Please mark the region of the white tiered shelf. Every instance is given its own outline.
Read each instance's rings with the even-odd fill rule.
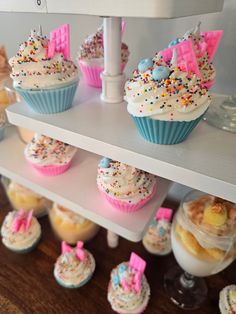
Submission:
[[[17,133],[14,127],[8,127],[4,140],[0,142],[0,173],[9,178],[62,205],[78,213],[100,225],[129,240],[133,241],[137,241],[141,240],[158,207],[160,207],[166,196],[171,183],[167,180],[158,177],[158,194],[144,208],[137,212],[130,214],[123,213],[115,209],[104,200],[99,193],[96,184],[97,165],[100,159],[100,156],[80,150],[77,154],[71,168],[63,174],[55,177],[47,177],[43,176],[30,167],[24,157],[23,151],[25,145],[21,142]]]
[[[139,135],[130,116],[127,112],[125,103],[119,104],[105,104],[100,101],[100,90],[87,87],[81,83],[73,108],[65,112],[51,115],[42,115],[34,113],[24,102],[8,107],[7,112],[9,121],[13,124],[31,129],[38,132],[97,154],[106,156],[121,161],[159,176],[218,196],[236,202],[236,169],[235,165],[236,155],[235,135],[212,127],[203,122],[193,131],[185,142],[175,145],[158,145],[147,142]],[[222,101],[222,97],[218,96],[214,101]]]
[[[43,0],[25,0],[21,1],[17,0],[0,0],[0,11],[11,12],[28,12],[53,13],[84,14],[102,16],[144,17],[155,18],[171,18],[208,13],[217,12],[221,11],[223,6],[223,0],[164,0],[117,0],[101,0],[97,1],[91,0]]]

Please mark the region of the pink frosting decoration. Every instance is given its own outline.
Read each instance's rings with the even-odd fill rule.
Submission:
[[[85,252],[83,248],[84,244],[82,241],[78,241],[77,244],[76,249],[75,247],[76,252],[76,256],[80,261],[84,261],[85,257]],[[62,255],[63,254],[65,254],[70,252],[75,249],[69,245],[64,241],[62,241],[61,246]]]
[[[157,211],[156,214],[156,220],[160,220],[163,219],[168,221],[172,221],[171,220],[173,212],[173,210],[169,208],[160,207]]]
[[[133,281],[131,284],[131,286],[129,286],[125,279],[121,281],[122,286],[126,292],[133,288],[136,292],[139,292],[141,289],[141,278],[145,270],[146,266],[146,261],[143,260],[143,259],[133,252],[132,251],[129,263],[129,267],[135,271],[136,273],[134,277]]]
[[[70,29],[69,24],[65,24],[60,27],[54,30],[50,33],[50,40],[48,46],[48,58],[52,58],[56,52],[61,52],[66,60],[70,60]]]
[[[206,45],[206,50],[208,54],[209,60],[210,63],[212,61],[223,35],[223,30],[213,30],[215,31],[201,32],[201,34],[205,41]]]
[[[18,232],[22,226],[24,227],[24,231],[27,232],[28,230],[29,229],[33,214],[33,210],[32,210],[26,215],[23,209],[21,209],[17,214],[14,219],[13,222],[12,227],[12,231],[14,232]]]
[[[197,60],[195,53],[193,44],[191,39],[185,41],[183,41],[176,45],[165,49],[160,52],[165,62],[171,61],[173,54],[174,49],[178,50],[177,51],[177,66],[179,66],[181,70],[190,73],[194,73],[199,77],[201,77],[201,72],[200,72]]]

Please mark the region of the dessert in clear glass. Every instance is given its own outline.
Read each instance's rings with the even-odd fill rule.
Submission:
[[[234,203],[209,195],[199,191],[191,191],[183,200],[174,218],[171,233],[172,249],[176,259],[181,268],[177,267],[170,270],[165,277],[165,288],[171,299],[175,304],[184,309],[193,309],[198,308],[205,299],[207,295],[207,287],[203,278],[220,272],[231,264],[234,260],[236,256],[236,207]]]

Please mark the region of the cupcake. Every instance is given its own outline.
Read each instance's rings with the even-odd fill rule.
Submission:
[[[35,133],[35,132],[32,131],[26,128],[21,127],[17,127],[19,134],[20,137],[23,142],[28,144],[29,143],[30,143]]]
[[[211,100],[207,90],[204,86],[203,81],[192,71],[186,72],[187,68],[189,70],[191,65],[196,66],[196,71],[198,74],[197,63],[192,45],[190,41],[177,45],[178,49],[167,49],[155,55],[153,59],[148,58],[141,61],[138,66],[138,69],[134,71],[133,78],[127,81],[125,87],[125,99],[128,103],[127,109],[131,116],[142,137],[148,141],[159,144],[175,144],[184,141],[187,137],[200,121],[207,110]],[[189,61],[184,59],[183,51],[185,51],[187,57],[191,56]]]
[[[52,202],[47,199],[27,188],[13,181],[11,181],[7,187],[6,190],[7,195],[12,206],[15,210],[20,211],[21,208],[24,208],[24,211],[27,213],[32,210],[33,210],[33,215],[37,217],[40,217],[46,214],[48,209],[51,207],[51,203]]]
[[[192,40],[198,64],[204,84],[208,89],[213,86],[216,75],[216,71],[212,63],[212,60],[217,49],[220,41],[224,31],[218,30],[220,31],[213,31],[201,33],[200,30],[201,21],[196,26],[196,27],[188,31],[184,34],[182,38],[178,38],[174,40],[169,43],[169,48],[183,41]]]
[[[9,63],[12,69],[11,76],[14,82],[14,86],[17,91],[23,98],[33,111],[39,113],[48,114],[61,112],[70,108],[78,85],[78,70],[74,63],[70,60],[70,56],[63,51],[61,51],[64,44],[69,48],[69,41],[62,43],[60,42],[69,38],[68,24],[58,30],[51,32],[51,36],[50,40],[43,36],[40,28],[39,32],[32,31],[28,39],[21,44],[19,50],[16,55],[9,60]],[[60,37],[60,31],[64,37]],[[61,44],[61,46],[57,47],[57,43]]]
[[[100,27],[95,34],[89,35],[81,46],[79,50],[78,61],[81,71],[84,77],[87,84],[94,87],[102,87],[102,82],[100,76],[104,69],[104,58],[103,35],[103,27]],[[121,72],[123,71],[128,61],[129,53],[128,47],[125,43],[121,43]]]
[[[100,163],[98,167],[97,183],[99,190],[106,200],[114,207],[122,211],[129,212],[133,212],[143,207],[146,203],[152,199],[155,194],[157,185],[155,176],[146,172],[120,162],[112,160],[108,158],[103,158]]]
[[[112,270],[109,284],[108,289],[108,300],[111,306],[113,311],[122,314],[139,314],[143,312],[146,308],[148,304],[150,296],[150,288],[144,273],[146,265],[146,262],[133,252],[129,262],[124,262],[120,264]]]
[[[153,220],[146,233],[142,241],[145,248],[149,253],[156,255],[166,255],[170,253],[172,249],[171,244],[171,219],[173,211],[171,209],[167,208],[159,208],[156,214],[156,216]]]
[[[37,245],[41,237],[41,227],[37,219],[33,216],[33,212],[32,210],[27,214],[22,210],[18,211],[12,211],[8,213],[3,222],[1,229],[2,242],[8,249],[17,253],[27,253],[33,250]]]
[[[62,254],[58,258],[55,264],[54,269],[54,276],[58,284],[66,288],[79,288],[86,284],[92,277],[95,270],[95,261],[93,255],[87,250],[83,248],[83,242],[79,241],[75,248],[70,247],[66,242],[62,242]]]
[[[58,175],[66,171],[70,167],[73,158],[78,149],[70,145],[43,135],[35,134],[32,140],[26,147],[24,152],[26,159],[30,164],[34,168],[43,175],[48,176],[53,176]]]
[[[4,112],[2,111],[0,111],[0,141],[3,140],[6,126],[6,116]]]
[[[58,204],[54,203],[52,208],[49,211],[49,216],[51,224],[57,236],[62,240],[66,241],[67,243],[74,244],[78,241],[87,241],[96,235],[99,229],[99,226],[95,224],[91,221],[72,211]]]
[[[236,285],[230,285],[228,286],[227,286],[220,292],[219,305],[220,310],[221,314],[235,314],[236,312]]]

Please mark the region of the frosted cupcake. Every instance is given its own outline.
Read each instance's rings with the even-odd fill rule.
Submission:
[[[86,284],[92,277],[95,270],[95,262],[94,258],[90,252],[83,248],[83,242],[80,241],[75,248],[70,247],[66,242],[62,242],[62,254],[58,258],[55,264],[54,269],[54,276],[58,284],[66,288],[79,288]]]
[[[34,168],[42,174],[47,176],[51,176],[58,175],[66,171],[70,167],[73,158],[78,149],[70,145],[43,135],[35,134],[32,140],[26,147],[24,153],[27,160],[31,165]]]
[[[100,191],[107,201],[114,207],[120,210],[127,212],[132,212],[137,210],[141,208],[149,201],[150,201],[155,194],[157,185],[156,182],[156,177],[153,175],[133,167],[117,161],[112,160],[108,158],[103,158],[100,163],[98,167],[97,184]]]
[[[12,180],[6,189],[6,191],[7,195],[12,206],[15,210],[20,211],[20,209],[24,208],[24,211],[27,213],[32,210],[35,217],[40,217],[46,214],[48,209],[51,207],[52,202],[38,194],[27,188],[13,181]]]
[[[54,203],[52,208],[49,211],[49,216],[51,224],[57,236],[62,240],[66,241],[67,243],[74,244],[78,241],[87,241],[96,235],[99,229],[99,226],[95,224],[91,221],[72,211],[58,204]]]
[[[178,65],[178,59],[183,56],[177,55],[177,50],[167,53],[172,55],[172,59],[165,61],[162,55],[163,52],[158,53],[153,59],[148,58],[141,61],[138,66],[138,69],[134,71],[133,78],[126,82],[125,89],[125,99],[128,103],[127,110],[131,115],[137,128],[142,137],[153,143],[164,144],[175,144],[184,141],[187,137],[200,121],[207,110],[211,100],[207,90],[204,86],[202,80],[195,74],[190,72],[186,72]],[[186,61],[188,69],[189,64],[197,63],[192,50],[191,59]]]
[[[25,143],[30,143],[35,133],[35,132],[32,131],[28,129],[21,127],[17,127],[21,140]]]
[[[79,50],[78,61],[81,71],[84,77],[87,84],[96,87],[102,87],[102,82],[100,76],[104,69],[104,58],[103,35],[103,27],[100,27],[95,34],[93,34],[87,37],[84,42],[81,46]],[[121,48],[121,72],[123,71],[128,61],[129,52],[128,47],[125,43],[122,43]]]
[[[37,219],[33,215],[33,211],[31,211],[27,214],[22,210],[20,211],[13,211],[8,213],[3,222],[1,229],[2,243],[10,250],[19,253],[27,253],[31,251],[35,248],[39,241],[41,237],[41,227]]]
[[[171,244],[171,219],[173,211],[171,209],[167,208],[159,208],[156,214],[156,216],[149,227],[142,241],[145,248],[149,253],[156,255],[166,255],[170,253],[172,249]]]
[[[236,312],[236,285],[228,285],[230,286],[226,286],[220,293],[219,306],[221,314],[235,314]]]
[[[50,40],[43,36],[40,28],[39,32],[32,31],[28,39],[20,45],[19,50],[16,55],[9,60],[9,63],[12,68],[12,72],[11,76],[14,82],[14,86],[17,91],[24,99],[31,109],[36,112],[46,114],[55,113],[67,110],[71,107],[74,96],[78,83],[78,70],[74,63],[70,60],[70,56],[62,51],[56,46],[59,41],[66,40],[65,37],[69,38],[68,25],[64,25],[61,29],[64,34],[64,37],[57,37],[58,33],[52,32],[56,38],[51,36]],[[69,45],[69,40],[67,39],[67,45]]]
[[[123,262],[113,269],[111,273],[111,277],[108,288],[108,300],[113,310],[114,311],[121,314],[138,314],[144,312],[148,304],[150,296],[150,288],[144,273],[146,265],[146,262],[134,253],[132,253],[131,257],[129,262]]]

